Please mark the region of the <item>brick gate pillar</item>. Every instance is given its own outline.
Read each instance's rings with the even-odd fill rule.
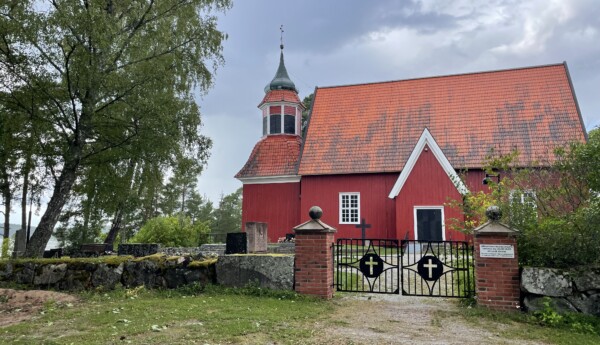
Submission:
[[[320,219],[322,212],[321,208],[317,206],[312,206],[309,212],[311,220],[293,228],[295,235],[295,291],[300,294],[316,296],[322,298],[329,299],[333,297],[333,258],[332,254],[335,229],[324,223]]]
[[[474,230],[475,262],[475,276],[477,300],[478,305],[497,310],[520,310],[520,279],[516,238],[518,231],[498,222],[501,216],[498,206],[491,206],[486,211],[489,221]]]

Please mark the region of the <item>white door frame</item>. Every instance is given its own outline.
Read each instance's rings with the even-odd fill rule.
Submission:
[[[417,218],[417,210],[422,209],[437,209],[441,210],[442,240],[445,241],[446,239],[445,227],[445,223],[444,206],[413,206],[413,211],[414,217],[413,215],[414,229],[414,236],[415,240],[419,240],[418,237],[418,230],[417,225],[418,227]]]

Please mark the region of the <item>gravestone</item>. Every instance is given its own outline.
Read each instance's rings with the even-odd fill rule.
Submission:
[[[59,258],[63,256],[63,248],[54,248],[56,249],[45,250],[43,254],[43,258]]]
[[[80,245],[79,250],[76,251],[70,256],[75,257],[96,257],[108,254],[112,251],[112,244],[96,243],[86,243]]]
[[[225,254],[247,254],[247,234],[243,232],[238,233],[227,233],[226,242]]]
[[[24,230],[17,230],[15,234],[15,240],[14,245],[13,256],[14,258],[18,258],[23,256],[25,252],[27,243],[26,231]]]
[[[267,253],[267,244],[268,240],[267,235],[267,223],[257,222],[247,222],[245,226],[248,242],[247,247],[248,253]]]

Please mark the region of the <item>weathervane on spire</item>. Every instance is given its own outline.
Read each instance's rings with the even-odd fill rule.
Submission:
[[[284,47],[283,42],[283,34],[284,32],[283,27],[283,23],[280,27],[281,36],[280,37],[280,48],[282,51]]]

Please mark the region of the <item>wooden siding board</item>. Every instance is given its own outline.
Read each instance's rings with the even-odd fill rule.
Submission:
[[[361,238],[361,230],[357,228],[355,224],[339,224],[339,192],[360,192],[360,217],[365,219],[372,227],[366,231],[367,238],[395,238],[395,215],[394,200],[387,197],[397,178],[399,173],[382,174],[331,175],[321,176],[302,176],[301,213],[301,221],[308,220],[308,210],[315,205],[323,208],[323,215],[322,220],[329,225],[337,229],[336,238]]]
[[[268,223],[268,237],[270,242],[277,242],[278,238],[283,237],[288,233],[292,233],[293,227],[300,224],[299,209],[300,211],[300,183],[280,183],[276,184],[247,184],[243,186],[242,229],[245,229],[245,222],[264,222]]]

